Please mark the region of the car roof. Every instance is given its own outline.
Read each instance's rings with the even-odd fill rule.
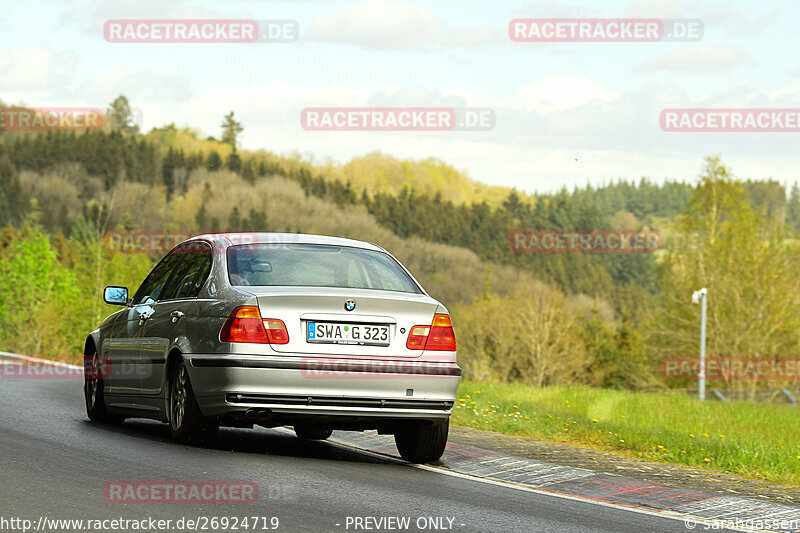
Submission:
[[[279,243],[302,244],[315,244],[345,246],[385,252],[383,248],[371,243],[351,239],[321,235],[289,233],[243,232],[234,233],[213,233],[194,236],[191,240],[201,239],[218,243],[226,247],[241,244],[266,244]]]

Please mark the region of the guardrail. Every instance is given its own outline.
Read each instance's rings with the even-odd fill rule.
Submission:
[[[710,400],[716,400],[728,403],[733,402],[743,402],[777,404],[787,404],[793,407],[798,407],[797,397],[800,396],[800,387],[781,387],[777,388],[748,390],[733,390],[711,389],[711,394],[706,398]],[[697,396],[697,389],[683,390],[686,395]]]
[[[44,359],[12,353],[0,351],[0,360],[4,359],[8,359],[30,363],[55,366],[67,369],[81,369],[82,367],[61,362]]]

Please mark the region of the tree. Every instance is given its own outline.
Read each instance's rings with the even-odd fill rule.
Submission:
[[[139,133],[139,126],[135,124],[133,114],[128,100],[124,95],[120,95],[109,105],[108,114],[113,131],[119,131]]]
[[[234,206],[229,217],[228,230],[232,232],[242,231],[244,228],[241,226],[243,225],[238,206]]]
[[[224,120],[221,125],[223,131],[221,139],[223,143],[229,144],[231,147],[236,148],[238,136],[243,132],[242,124],[234,119],[234,112],[232,111],[224,117]]]
[[[226,165],[228,169],[235,173],[239,173],[242,167],[242,161],[238,153],[234,147],[234,149],[231,154],[228,158]]]
[[[5,348],[20,353],[37,354],[48,353],[69,353],[71,336],[70,323],[79,314],[67,311],[79,300],[74,273],[61,265],[48,239],[36,226],[27,225],[23,229],[23,238],[12,245],[8,254],[0,260],[0,293],[3,297],[0,306],[0,342]]]
[[[222,167],[222,159],[216,151],[212,151],[209,155],[206,162],[207,168],[212,171],[219,171]]]
[[[663,309],[655,313],[648,329],[651,343],[661,356],[693,356],[698,353],[699,307],[690,303],[691,294],[704,286],[708,289],[707,349],[708,360],[724,357],[771,360],[794,353],[800,339],[800,293],[797,289],[797,281],[800,277],[800,249],[785,240],[785,226],[765,210],[753,211],[745,200],[742,183],[734,179],[717,158],[708,158],[699,184],[679,225],[686,245],[679,249],[668,249],[660,272],[664,299]],[[755,390],[758,381],[728,381],[731,388]]]
[[[791,230],[800,230],[800,188],[796,181],[792,187],[789,202],[787,208],[786,221]]]
[[[586,371],[592,360],[581,339],[579,325],[572,314],[566,311],[564,296],[555,289],[542,285],[521,288],[509,295],[501,297],[491,292],[467,307],[458,308],[456,316],[459,334],[460,349],[465,355],[459,363],[472,379],[498,379],[508,382],[519,382],[535,386],[571,384],[587,380]],[[507,309],[515,309],[514,313],[508,313]]]

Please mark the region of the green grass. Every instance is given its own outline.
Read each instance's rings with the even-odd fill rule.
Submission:
[[[715,401],[701,402],[684,394],[635,392],[588,388],[576,386],[539,388],[521,385],[463,381],[460,386],[458,400],[451,419],[454,424],[504,433],[592,447],[650,460],[708,468],[747,477],[800,486],[800,408],[778,405],[736,403],[728,404]]]

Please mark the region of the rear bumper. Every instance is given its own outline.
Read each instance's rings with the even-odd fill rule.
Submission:
[[[192,386],[200,408],[205,416],[242,418],[247,411],[255,408],[268,411],[283,422],[292,419],[324,418],[340,426],[350,423],[366,424],[406,419],[439,421],[450,416],[462,370],[452,361],[425,361],[325,358],[288,356],[185,355]]]

